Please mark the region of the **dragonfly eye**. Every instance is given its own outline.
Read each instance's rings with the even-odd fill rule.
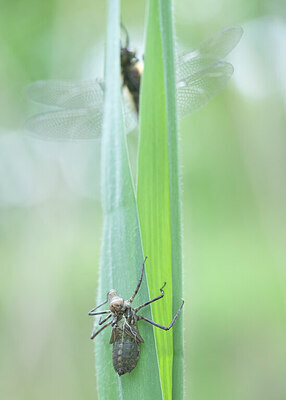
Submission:
[[[118,297],[110,302],[110,308],[111,312],[117,313],[123,311],[124,309],[124,301],[123,299]]]
[[[137,62],[138,60],[136,56],[136,52],[134,51],[132,51],[125,47],[121,47],[121,69],[127,68]]]
[[[108,294],[110,306],[110,311],[116,313],[123,311],[125,307],[124,306],[124,299],[119,297],[117,293],[113,288],[112,290],[110,290]]]

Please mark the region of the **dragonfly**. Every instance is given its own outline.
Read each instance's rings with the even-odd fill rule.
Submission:
[[[51,110],[35,115],[28,119],[26,126],[31,136],[51,140],[87,140],[100,138],[102,129],[103,117],[104,87],[104,81],[99,79],[80,81],[60,81],[56,80],[42,81],[37,81],[29,85],[26,91],[28,98],[33,102],[54,108]],[[176,58],[176,96],[179,120],[203,107],[224,88],[234,71],[233,65],[223,60],[239,42],[243,32],[240,26],[232,26],[224,29],[200,44],[197,49],[179,54]],[[123,96],[123,108],[126,134],[135,129],[138,123],[138,104],[134,108],[134,95],[139,99],[140,81],[141,75],[137,77],[137,86],[133,87],[130,96]],[[122,53],[130,52],[134,66],[138,61],[135,52],[128,49],[129,38],[126,45],[121,47],[121,70],[123,77],[122,89],[128,89],[128,83],[125,79],[122,60]]]
[[[107,327],[111,325],[112,331],[110,342],[113,346],[112,356],[114,369],[120,376],[133,370],[136,366],[139,358],[140,350],[140,344],[145,342],[138,331],[137,323],[141,320],[145,321],[160,329],[167,331],[171,329],[175,323],[184,305],[183,299],[180,307],[173,318],[169,326],[163,326],[148,318],[137,314],[139,310],[148,305],[163,298],[164,296],[164,289],[166,281],[160,290],[161,294],[155,298],[146,302],[135,308],[134,309],[131,305],[140,288],[142,282],[146,257],[144,258],[140,277],[135,290],[131,297],[127,301],[120,297],[113,288],[107,294],[107,299],[102,303],[91,310],[88,314],[97,316],[100,315],[108,314],[104,319],[100,319],[99,324],[102,327],[92,333],[91,338],[92,340]],[[95,311],[108,302],[109,302],[109,310]],[[110,318],[111,320],[107,322]]]

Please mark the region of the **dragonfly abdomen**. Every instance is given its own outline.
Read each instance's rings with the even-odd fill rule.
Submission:
[[[112,354],[113,364],[114,368],[118,375],[122,375],[133,370],[136,366],[139,358],[140,350],[140,343],[134,338],[122,331],[117,333],[116,338],[113,344],[113,350]]]

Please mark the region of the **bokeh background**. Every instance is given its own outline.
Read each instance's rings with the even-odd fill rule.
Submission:
[[[286,267],[285,262],[286,216],[285,212],[286,128],[286,8],[284,0],[232,0],[182,0],[173,2],[178,45],[189,49],[225,26],[240,24],[245,29],[242,41],[229,57],[235,68],[234,77],[223,92],[205,108],[180,123],[184,270],[185,372],[185,398],[196,400],[282,400],[286,398]],[[93,345],[89,338],[93,323],[86,313],[94,306],[97,284],[102,222],[99,198],[99,141],[84,143],[55,143],[26,138],[23,128],[24,120],[36,110],[23,95],[23,90],[30,82],[41,79],[82,79],[103,76],[106,1],[99,0],[55,0],[47,1],[25,0],[1,0],[0,31],[0,244],[1,258],[0,293],[0,397],[7,400],[96,399]],[[122,19],[129,31],[132,44],[142,55],[144,46],[144,28],[145,2],[122,0]],[[131,158],[134,164],[137,132],[129,135]]]

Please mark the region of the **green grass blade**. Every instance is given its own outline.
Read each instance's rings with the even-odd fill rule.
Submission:
[[[148,283],[151,297],[158,296],[158,290],[163,283],[167,282],[164,299],[151,305],[153,319],[163,325],[169,325],[174,314],[181,304],[182,290],[181,245],[179,186],[178,173],[176,101],[175,75],[171,7],[171,2],[155,0],[149,2],[146,47],[144,58],[145,63],[141,94],[140,142],[139,147],[137,198],[144,253],[149,256],[149,263],[147,267]],[[183,399],[183,361],[182,320],[181,315],[173,329],[167,332],[155,328],[155,333],[161,380],[164,399]]]
[[[181,219],[179,173],[178,146],[177,112],[176,97],[176,79],[173,24],[172,17],[172,1],[160,0],[161,31],[162,43],[164,72],[166,95],[167,128],[168,134],[169,170],[170,209],[171,238],[172,260],[173,296],[173,316],[180,306],[183,289],[182,286],[182,268]],[[172,391],[173,395],[172,399],[183,399],[184,379],[183,344],[183,319],[182,316],[177,321],[173,331],[173,386]]]
[[[119,295],[128,299],[134,291],[140,275],[143,259],[143,255],[136,203],[133,185],[131,177],[125,139],[121,100],[120,63],[120,4],[118,0],[108,0],[108,16],[105,75],[106,88],[105,95],[102,147],[102,202],[104,221],[98,297],[98,303],[102,302],[106,297],[107,292],[112,288],[116,289]],[[140,399],[162,399],[162,394],[154,335],[151,325],[140,322],[139,329],[145,343],[141,345],[141,355],[136,368],[130,373],[119,377],[115,372],[112,365],[112,347],[109,343],[112,328],[107,328],[95,338],[96,350],[96,362],[97,380],[99,399],[116,400],[120,399],[129,400],[134,399],[134,393],[140,393]],[[145,276],[141,288],[134,302],[136,306],[150,299]],[[146,308],[144,315],[151,317],[150,309]]]

